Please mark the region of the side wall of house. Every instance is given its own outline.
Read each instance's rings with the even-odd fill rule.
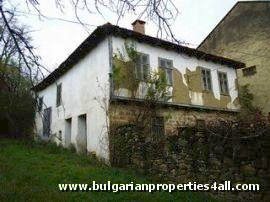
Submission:
[[[173,85],[171,89],[172,94],[172,98],[171,102],[179,104],[191,105],[227,109],[232,110],[239,109],[238,99],[237,78],[236,70],[234,68],[219,64],[214,63],[210,61],[200,60],[194,57],[189,56],[149,45],[137,42],[135,42],[137,51],[149,55],[150,71],[154,71],[158,69],[158,58],[165,58],[173,61],[173,71],[172,75],[173,79]],[[212,91],[208,92],[204,91],[202,87],[201,68],[206,68],[211,71],[212,87]],[[229,91],[228,95],[222,95],[220,92],[218,77],[218,71],[224,72],[227,74]],[[126,56],[124,47],[125,39],[118,37],[113,37],[113,53],[117,55],[120,52]],[[128,97],[130,94],[126,88],[122,88],[120,89],[115,89],[114,93],[119,96]],[[140,91],[141,86],[139,84],[138,90]]]
[[[55,137],[56,142],[66,145],[70,143],[74,144],[79,151],[81,149],[82,145],[87,146],[87,152],[95,152],[97,156],[104,158],[108,161],[108,157],[107,118],[105,112],[102,107],[108,107],[109,93],[109,74],[110,70],[109,59],[109,39],[107,38],[102,42],[86,56],[82,59],[72,68],[54,83],[38,93],[39,97],[43,97],[44,104],[42,109],[42,113],[45,108],[51,107],[52,111],[51,126],[51,134],[59,138],[62,133],[62,140],[60,141]],[[42,138],[43,131],[42,116],[37,112],[36,119],[36,124],[37,132]],[[61,104],[58,108],[56,104],[57,84],[61,83],[62,87],[62,97]],[[85,133],[85,130],[82,130],[82,124],[84,129],[86,124],[86,135],[81,133]],[[69,135],[70,132],[71,138]]]

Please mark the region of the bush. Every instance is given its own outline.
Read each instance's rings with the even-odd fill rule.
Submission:
[[[30,90],[31,86],[30,81],[25,77],[21,75],[15,67],[11,66],[3,66],[0,61],[0,80],[2,84],[0,90],[0,121],[1,119],[0,127],[3,131],[0,131],[0,135],[11,137],[24,137],[28,136],[32,133],[32,129],[34,121],[35,107],[35,100]]]

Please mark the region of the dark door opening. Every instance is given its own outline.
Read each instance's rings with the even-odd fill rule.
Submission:
[[[71,143],[71,133],[72,123],[72,119],[70,118],[68,119],[66,119],[65,122],[65,138],[64,136],[65,140],[65,147],[69,147]]]
[[[49,137],[51,132],[51,107],[44,109],[43,118],[43,136],[45,137]]]
[[[87,118],[86,114],[85,114],[78,116],[78,135],[77,140],[78,150],[81,152],[86,153],[87,151]]]

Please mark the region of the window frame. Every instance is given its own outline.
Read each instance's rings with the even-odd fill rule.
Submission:
[[[211,72],[211,69],[206,68],[202,67],[200,67],[201,77],[201,83],[203,90],[204,91],[208,92],[212,92],[213,90],[213,84]],[[205,89],[205,87],[203,77],[203,71],[209,71],[210,79],[210,89]],[[208,79],[206,77],[206,83]],[[208,87],[208,84],[207,85]]]
[[[158,64],[159,68],[165,71],[166,80],[167,80],[167,85],[169,86],[173,86],[173,60],[161,57],[158,57]],[[164,67],[161,65],[161,61],[164,60],[167,65],[168,60],[170,63],[171,61],[171,67]],[[171,76],[169,77],[172,79],[168,79],[169,78],[168,73],[167,69],[168,70],[171,72]]]
[[[57,83],[56,94],[56,107],[57,107],[61,106],[62,102],[62,83],[58,84]]]
[[[258,72],[257,71],[256,65],[252,65],[254,66],[250,66],[242,69],[242,73],[243,77],[249,77],[254,75]]]
[[[145,53],[139,52],[137,52],[138,56],[138,58],[135,65],[135,78],[140,81],[145,81],[149,78],[150,72],[150,55]],[[147,73],[147,78],[143,78],[145,77],[144,73],[145,75],[144,66],[146,65],[148,66]],[[142,63],[143,59],[142,61],[142,56],[146,56],[147,58],[147,64]],[[139,79],[138,70],[139,68],[140,70],[140,75],[141,75]],[[138,61],[139,59],[139,63]]]
[[[222,95],[229,95],[229,89],[228,76],[227,72],[219,71],[217,71],[218,76],[218,80],[220,93]],[[227,92],[222,92],[221,80],[220,79],[220,74],[223,75],[227,76],[226,77],[226,86]]]
[[[206,121],[203,119],[196,119],[196,127],[197,131],[202,132],[204,132],[206,127]]]
[[[38,113],[39,112],[42,111],[43,105],[43,98],[44,100],[43,95],[42,97],[38,97],[37,108]]]
[[[163,116],[156,116],[151,118],[151,133],[155,139],[161,138],[161,137],[165,136],[165,121]],[[157,123],[157,119],[161,120],[162,123]],[[158,130],[158,134],[157,132]]]
[[[43,126],[42,136],[46,138],[49,138],[51,134],[51,130],[52,116],[52,107],[48,107],[44,109],[43,112],[43,118],[42,122]]]

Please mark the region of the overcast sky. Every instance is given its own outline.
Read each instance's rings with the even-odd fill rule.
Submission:
[[[95,29],[97,25],[101,25],[107,22],[115,24],[117,20],[116,16],[107,10],[103,10],[103,17],[96,13],[90,14],[86,12],[81,12],[80,17],[83,22],[89,24],[88,31],[80,24],[54,19],[53,18],[59,18],[72,21],[76,21],[75,15],[71,8],[67,4],[63,14],[55,5],[54,0],[40,0],[41,13],[51,18],[43,18],[41,19],[37,16],[35,11],[27,9],[24,2],[18,0],[21,4],[17,3],[18,10],[24,13],[18,13],[20,22],[29,26],[34,32],[31,33],[33,40],[33,44],[36,48],[36,53],[41,56],[43,64],[47,66],[48,69],[52,70],[58,67],[79,44]],[[233,6],[238,1],[234,0],[174,0],[175,4],[180,12],[172,27],[173,32],[178,39],[191,44],[192,47],[196,47],[208,34],[223,17]],[[128,14],[119,22],[119,26],[132,29],[131,23],[136,19],[135,15]],[[153,36],[156,34],[155,27],[151,22],[147,22],[146,27],[146,34]]]

